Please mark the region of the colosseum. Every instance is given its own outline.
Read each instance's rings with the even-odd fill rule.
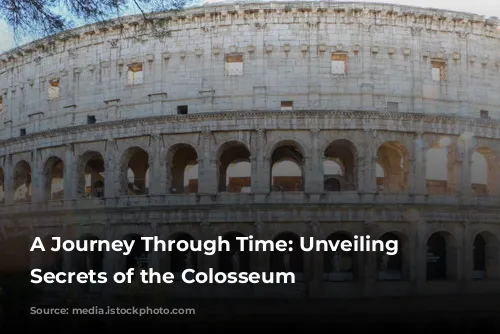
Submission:
[[[153,15],[148,21],[137,15],[83,27],[25,45],[0,56],[0,176],[1,268],[4,273],[41,268],[54,271],[97,270],[110,273],[138,266],[178,273],[188,266],[201,270],[233,271],[235,264],[233,252],[209,256],[200,254],[145,252],[139,241],[129,257],[114,253],[29,253],[34,238],[130,240],[154,235],[166,240],[204,240],[222,236],[232,241],[239,235],[252,235],[257,239],[296,240],[300,235],[342,241],[361,234],[384,240],[399,240],[400,253],[387,259],[376,253],[310,253],[292,252],[290,267],[300,281],[292,286],[245,285],[241,286],[166,284],[159,288],[165,295],[177,297],[269,297],[356,298],[491,294],[500,292],[500,28],[500,20],[472,14],[385,4],[337,2],[222,3]],[[240,253],[237,264],[241,271],[283,271],[283,253]],[[129,294],[130,286],[79,285],[73,289],[83,294]],[[42,289],[50,291],[62,288],[48,285]],[[136,291],[148,293],[147,287],[135,287]]]

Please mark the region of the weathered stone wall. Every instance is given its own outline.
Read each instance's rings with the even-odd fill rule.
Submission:
[[[336,232],[372,235],[375,239],[391,231],[399,236],[404,254],[401,281],[391,282],[378,280],[379,259],[371,252],[356,257],[357,279],[347,284],[325,280],[323,253],[305,254],[303,261],[304,281],[291,290],[269,291],[265,286],[239,290],[166,286],[170,294],[265,296],[269,294],[327,296],[366,296],[477,292],[498,290],[500,255],[500,178],[498,68],[499,37],[495,22],[473,15],[386,5],[333,3],[280,3],[210,6],[173,14],[159,14],[154,37],[137,16],[105,26],[93,25],[4,54],[0,84],[4,84],[0,160],[3,199],[0,203],[0,236],[9,240],[20,238],[19,247],[24,255],[28,239],[53,235],[74,239],[89,236],[116,240],[132,235],[158,235],[165,240],[186,232],[196,239],[208,239],[234,231],[266,240],[286,231],[324,239]],[[281,149],[301,167],[302,188],[298,191],[276,191],[271,184],[274,153]],[[231,193],[220,187],[225,172],[222,154],[234,148],[229,158],[251,162],[251,193]],[[426,280],[427,242],[434,232],[446,237],[447,264],[446,281],[440,282]],[[347,186],[327,192],[323,162],[330,157],[342,160]],[[427,179],[427,151],[436,147],[443,149],[447,159],[445,180]],[[177,185],[184,183],[179,169],[188,159],[198,165],[198,188],[192,193],[178,193]],[[481,282],[475,282],[474,242],[479,234],[485,241],[488,255]],[[136,196],[127,186],[127,168],[134,168],[138,175],[149,169],[148,191]],[[481,153],[487,161],[482,193],[477,192],[471,178],[474,152]],[[225,54],[243,54],[243,75],[225,75]],[[127,65],[143,63],[144,84],[127,85]],[[148,265],[159,270],[171,270],[170,254],[149,253]],[[103,196],[84,192],[85,173],[103,179]],[[347,75],[331,74],[331,54],[347,55]],[[104,260],[105,271],[124,270],[125,260],[109,253]],[[270,254],[259,254],[251,257],[252,270],[269,270]],[[445,62],[446,80],[432,81],[431,61]],[[199,268],[219,268],[218,256],[197,258]],[[61,97],[47,101],[48,83],[58,78]],[[51,178],[61,177],[64,191],[50,198]],[[15,191],[24,183],[29,185],[30,195],[15,201]],[[75,269],[79,260],[65,253],[63,269]],[[280,111],[281,101],[293,101],[293,111]],[[189,105],[189,115],[177,115],[177,105]],[[28,267],[40,266],[40,259],[34,254]],[[398,102],[398,111],[387,110],[387,102]],[[376,173],[377,163],[384,169],[383,181]],[[480,117],[480,109],[489,111],[490,118]],[[87,124],[89,115],[95,116],[96,124]],[[20,128],[27,129],[27,135],[19,137]],[[92,159],[92,173],[85,169]]]
[[[20,136],[20,128],[30,133],[87,123],[87,115],[93,115],[100,122],[153,115],[175,114],[178,105],[189,105],[189,113],[250,110],[279,110],[281,101],[293,100],[295,110],[387,110],[387,102],[398,102],[398,112],[408,112],[479,117],[480,110],[489,110],[489,117],[498,118],[500,114],[499,80],[500,44],[497,20],[469,14],[392,5],[349,3],[270,3],[208,6],[171,14],[158,14],[154,24],[145,26],[140,16],[130,17],[104,25],[93,25],[74,30],[49,39],[38,41],[2,55],[0,78],[3,101],[3,121],[0,125],[2,139]],[[243,54],[243,76],[226,76],[224,70],[225,54]],[[127,86],[127,64],[143,63],[144,84]],[[344,51],[348,57],[346,75],[331,74],[331,54]],[[437,83],[431,79],[431,62],[436,59],[445,63],[446,79]],[[59,80],[60,97],[48,101],[48,89],[53,79]]]

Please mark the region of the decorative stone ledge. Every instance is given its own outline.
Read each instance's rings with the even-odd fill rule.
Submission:
[[[287,2],[253,3],[216,4],[187,9],[180,12],[163,12],[148,14],[150,22],[168,30],[182,24],[185,25],[194,22],[211,26],[218,21],[226,19],[234,20],[239,19],[272,18],[278,14],[283,17],[296,17],[297,15],[341,17],[346,23],[364,23],[376,20],[386,24],[399,25],[411,22],[412,27],[421,28],[452,31],[463,34],[465,29],[472,34],[500,38],[500,33],[497,29],[500,24],[498,18],[493,17],[487,19],[480,15],[443,10],[379,3],[321,2]],[[115,47],[117,35],[124,36],[150,33],[150,23],[146,25],[141,14],[93,24],[71,30],[30,43],[7,52],[2,57],[2,67],[14,66],[24,61],[30,61],[34,53],[40,55],[74,40],[83,45],[91,43],[89,36],[98,36],[109,42]]]
[[[389,120],[405,124],[405,128],[387,129],[393,131],[414,132],[418,130],[427,133],[435,133],[433,124],[445,124],[454,132],[466,129],[483,133],[476,133],[476,137],[483,137],[495,139],[500,139],[500,121],[498,120],[439,115],[430,115],[410,113],[399,113],[368,111],[292,111],[248,111],[219,112],[178,115],[151,116],[140,118],[126,119],[95,124],[87,124],[45,131],[0,141],[0,147],[6,148],[12,145],[39,141],[41,139],[72,134],[84,133],[88,131],[99,131],[117,129],[125,127],[145,125],[158,125],[166,123],[185,123],[189,121],[196,122],[200,127],[202,122],[208,122],[230,120],[237,120],[242,124],[244,120],[272,118],[281,118],[285,121],[297,120],[318,119],[338,120],[335,124],[335,128],[343,128],[343,122],[351,122],[356,129],[364,129],[363,120],[377,121],[382,122]],[[105,101],[108,105],[119,104],[119,99]],[[332,130],[331,126],[325,127],[319,130]],[[193,132],[199,131],[193,127]],[[278,130],[270,128],[265,130]],[[304,126],[304,130],[310,129]],[[451,134],[444,131],[443,134]]]

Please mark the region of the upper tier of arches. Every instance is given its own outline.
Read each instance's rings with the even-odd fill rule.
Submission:
[[[0,57],[0,139],[8,139],[63,127],[158,115],[186,114],[242,110],[374,110],[407,113],[444,114],[498,119],[500,114],[500,70],[498,20],[482,18],[476,15],[381,4],[302,3],[270,3],[206,6],[175,13],[157,14],[147,25],[136,16],[109,23],[92,25],[21,47]]]
[[[0,203],[35,202],[89,198],[106,198],[131,197],[140,195],[245,193],[266,194],[271,192],[322,193],[343,192],[347,194],[388,194],[496,197],[500,195],[500,152],[494,140],[475,138],[471,132],[464,132],[461,136],[368,131],[362,130],[307,130],[285,131],[278,129],[261,131],[206,131],[199,133],[139,136],[117,139],[75,143],[0,156]]]

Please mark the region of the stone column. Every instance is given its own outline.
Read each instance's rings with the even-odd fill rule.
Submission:
[[[407,56],[410,58],[413,65],[412,68],[413,72],[412,79],[413,88],[412,86],[413,98],[413,113],[421,113],[424,111],[423,102],[423,89],[422,66],[425,66],[425,62],[422,62],[420,49],[422,50],[421,42],[422,38],[420,38],[422,27],[411,27],[411,33],[415,38],[412,39],[412,44],[411,55]]]
[[[202,143],[203,151],[203,158],[198,159],[199,177],[199,186],[198,190],[199,194],[204,195],[209,195],[217,193],[218,179],[216,176],[217,172],[217,162],[212,155],[212,132],[208,129],[204,129],[200,134],[200,138]]]
[[[367,296],[372,296],[375,292],[375,286],[377,279],[377,252],[370,251],[366,251],[360,254],[364,258],[363,264],[362,283],[363,281],[364,295]],[[372,236],[376,235],[377,226],[375,222],[371,220],[369,220],[364,223],[364,236]]]
[[[76,198],[76,188],[77,184],[75,184],[76,178],[75,178],[77,171],[77,161],[75,161],[74,150],[74,146],[71,144],[67,144],[66,147],[64,162],[64,200],[68,201]]]
[[[219,256],[218,252],[213,255],[206,255],[202,253],[198,253],[198,271],[208,272],[209,268],[214,268],[214,272],[218,272],[218,268],[217,261]],[[215,238],[213,229],[210,223],[205,220],[200,224],[201,232],[201,240],[205,241],[208,240],[212,240]],[[208,297],[213,293],[215,289],[208,284],[204,284],[199,287],[201,294]]]
[[[148,254],[148,268],[152,268],[152,269],[157,272],[160,270],[160,266],[159,253],[160,252],[154,251],[154,249],[150,248]],[[152,237],[157,236],[157,224],[156,222],[152,222],[150,226],[150,232],[146,235],[144,236]]]
[[[472,194],[472,184],[471,179],[472,173],[471,169],[472,161],[473,146],[472,139],[464,138],[463,141],[463,155],[461,173],[461,188],[457,187],[457,191],[461,193],[462,197],[470,197]]]
[[[377,190],[376,185],[376,165],[377,159],[376,152],[374,146],[374,140],[376,136],[376,131],[371,129],[365,129],[365,139],[366,147],[364,151],[364,155],[363,159],[365,164],[364,165],[364,183],[363,188],[365,194],[375,194]]]
[[[119,252],[112,252],[104,252],[103,265],[103,271],[107,273],[108,281],[106,285],[102,290],[104,295],[110,295],[118,291],[123,290],[127,288],[128,284],[119,284],[115,283],[113,277],[116,272],[126,272],[126,259],[124,255]],[[110,241],[117,240],[114,230],[115,231],[112,220],[109,217],[106,222],[105,229],[105,234],[104,239]]]
[[[426,194],[426,157],[424,145],[422,137],[423,133],[421,132],[416,132],[414,139],[414,157],[412,162],[413,174],[413,179],[411,183],[412,188],[411,191],[414,195],[421,196]]]
[[[472,238],[473,232],[471,228],[471,224],[467,221],[464,222],[463,237],[463,244],[462,251],[458,258],[459,264],[462,268],[461,273],[462,283],[462,288],[466,290],[472,280],[472,275],[474,268],[473,258],[474,246],[474,239]]]
[[[414,255],[415,271],[414,275],[415,283],[415,293],[420,293],[426,283],[427,271],[427,243],[426,226],[426,222],[418,217],[412,224],[412,229],[414,237],[412,241],[412,246],[415,250]]]
[[[319,193],[323,192],[323,181],[324,177],[323,164],[323,154],[321,154],[319,145],[319,141],[320,129],[311,129],[312,141],[312,149],[310,153],[306,158],[305,175],[305,183],[304,188],[305,192],[310,193]]]
[[[270,252],[250,252],[251,260],[251,271],[258,272],[269,272]],[[254,236],[254,240],[264,240],[267,238],[266,231],[266,227],[264,222],[259,218],[258,218],[254,225],[255,229]],[[254,296],[259,297],[265,297],[265,289],[262,289],[264,285],[257,284],[252,286]]]
[[[459,78],[458,77],[457,83],[459,83],[457,94],[459,101],[459,116],[466,116],[470,113],[471,107],[471,100],[470,94],[472,93],[471,88],[470,78],[472,73],[473,73],[471,68],[469,68],[469,62],[466,56],[464,56],[458,61],[459,65],[456,67],[458,71],[457,73]],[[469,48],[468,35],[471,33],[462,31],[458,34],[459,42],[457,46],[459,50],[466,50]]]
[[[365,191],[366,183],[366,179],[370,177],[370,171],[367,171],[366,157],[362,155],[355,156],[356,162],[354,178],[355,178],[356,189],[359,194],[363,194]]]
[[[363,23],[362,44],[363,45],[367,46],[361,49],[361,65],[363,76],[362,74],[360,89],[361,99],[361,103],[360,107],[364,110],[373,110],[374,108],[373,101],[374,87],[371,64],[372,51],[369,45],[372,45],[372,32],[371,34],[372,23],[371,19],[368,19]],[[366,12],[364,15],[369,16]]]
[[[269,159],[265,150],[266,140],[265,130],[261,128],[256,130],[257,135],[256,142],[256,148],[254,152],[255,157],[252,157],[252,175],[251,177],[252,187],[251,191],[257,195],[265,195],[270,192],[271,174],[271,168]]]
[[[150,150],[148,158],[149,170],[149,174],[148,195],[162,195],[167,193],[166,174],[166,162],[161,160],[162,155],[161,153],[162,149],[162,145],[161,138],[157,135],[150,135]]]
[[[6,159],[6,161],[3,167],[4,175],[4,183],[5,201],[5,205],[9,205],[13,204],[14,200],[14,170],[15,166],[12,165],[12,156],[13,155],[9,154]]]
[[[105,185],[104,194],[105,198],[116,198],[121,190],[122,182],[119,178],[120,170],[120,158],[117,145],[115,140],[109,139],[106,144],[105,153],[105,162],[104,181]]]
[[[305,253],[305,255],[309,254],[311,262],[310,269],[309,282],[309,297],[320,297],[323,291],[323,260],[324,252],[308,252],[310,253]],[[311,236],[316,240],[323,240],[324,238],[323,232],[320,224],[317,220],[313,220],[310,224],[311,230]]]
[[[30,163],[31,167],[31,198],[32,202],[40,202],[48,200],[46,188],[47,180],[48,175],[44,169],[42,158],[39,150],[35,149],[32,153],[32,158]]]

